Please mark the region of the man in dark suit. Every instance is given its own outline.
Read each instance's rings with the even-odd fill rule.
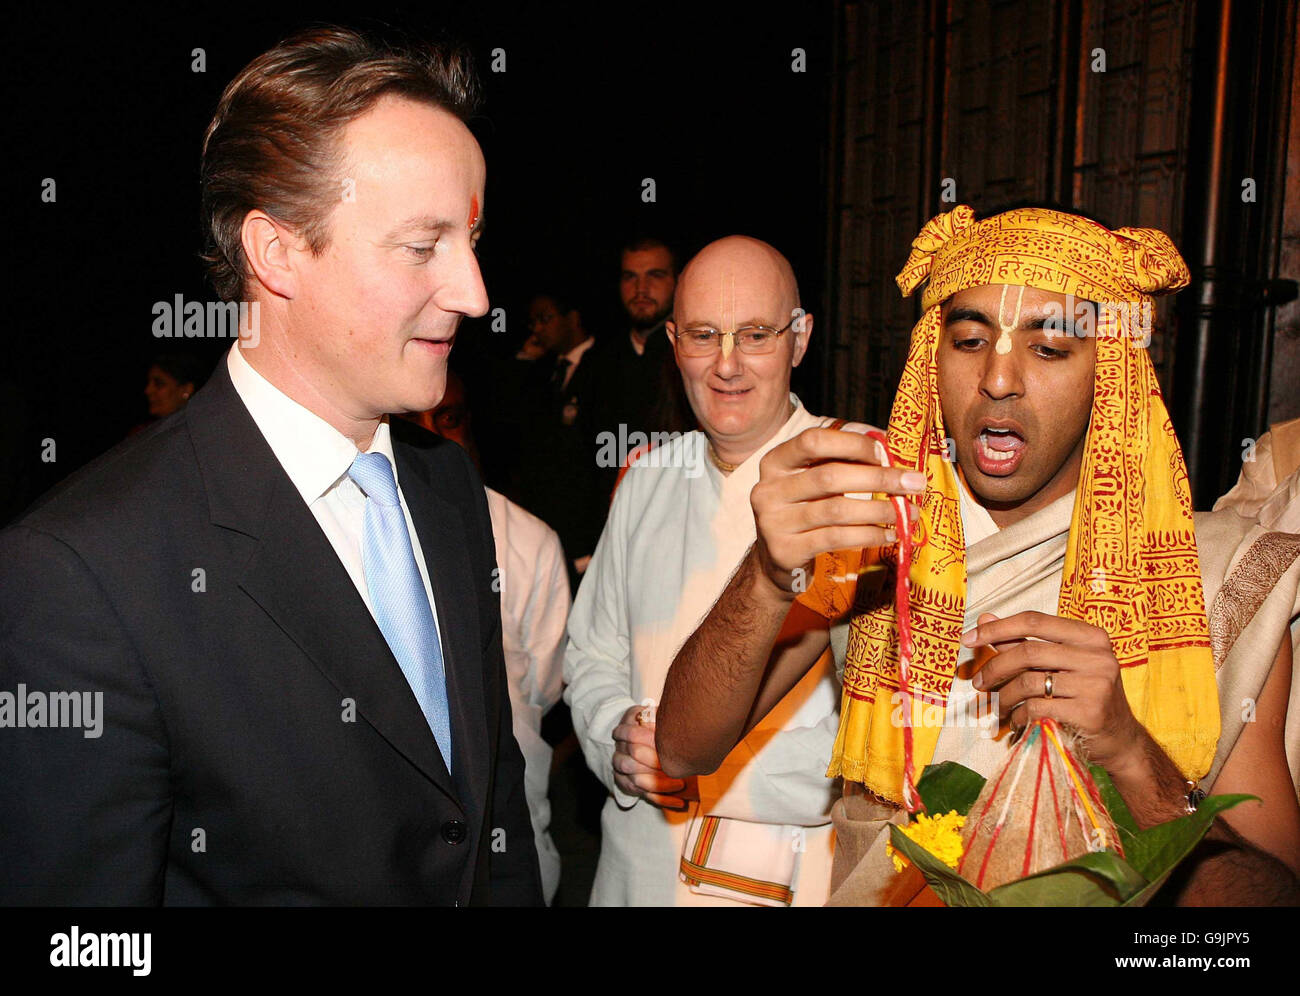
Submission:
[[[521,394],[526,415],[520,427],[522,444],[517,469],[519,503],[557,531],[563,545],[571,590],[575,590],[599,539],[609,504],[609,491],[602,490],[589,442],[583,437],[582,420],[591,390],[591,363],[596,340],[584,329],[580,310],[566,292],[553,290],[535,294],[529,305],[529,327],[548,352],[534,364],[537,372]]]
[[[473,80],[455,55],[383,48],[352,32],[326,28],[293,38],[253,61],[226,89],[204,142],[203,197],[212,240],[206,258],[221,297],[254,301],[259,334],[236,345],[185,409],[112,451],[56,489],[0,537],[0,726],[0,762],[0,904],[539,904],[540,884],[504,670],[492,532],[482,484],[461,448],[384,413],[429,408],[442,396],[452,339],[463,316],[485,314],[488,303],[475,258],[484,191],[484,159],[464,121],[474,103]]]

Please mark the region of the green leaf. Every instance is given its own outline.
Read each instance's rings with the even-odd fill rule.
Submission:
[[[944,904],[951,907],[974,906],[986,907],[993,905],[988,896],[973,885],[929,851],[906,836],[898,825],[891,825],[890,830],[892,847],[914,864]]]
[[[1147,905],[1156,892],[1162,887],[1168,876],[1167,872],[1156,881],[1148,884],[1145,888],[1129,898],[1121,905],[1127,907],[1137,907]]]
[[[1085,854],[1069,861],[991,890],[988,894],[998,905],[1013,906],[1047,905],[1060,906],[1117,906],[1146,887],[1147,881],[1114,852],[1100,851]]]
[[[955,762],[949,761],[926,767],[916,785],[917,791],[928,813],[934,816],[940,816],[954,810],[965,816],[985,785],[985,779],[977,773]]]
[[[1160,886],[1180,861],[1186,858],[1207,832],[1218,814],[1243,802],[1258,797],[1242,794],[1209,797],[1200,803],[1196,812],[1138,832],[1125,842],[1126,860],[1150,884],[1130,900],[1129,904],[1143,904]]]
[[[990,891],[989,896],[998,907],[1022,907],[1031,906],[1054,907],[1115,907],[1121,904],[1113,890],[1099,878],[1081,869],[1067,869],[1009,883]]]
[[[1101,799],[1117,828],[1130,834],[1136,834],[1139,830],[1138,826],[1125,802],[1114,785],[1105,769],[1097,765],[1089,765],[1090,771],[1098,789]]]

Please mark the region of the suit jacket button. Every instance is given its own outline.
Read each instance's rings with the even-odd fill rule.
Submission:
[[[441,834],[444,841],[450,844],[460,844],[467,838],[467,829],[464,822],[457,820],[450,820],[441,825]]]

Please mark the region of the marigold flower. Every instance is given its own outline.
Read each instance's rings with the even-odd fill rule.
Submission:
[[[901,832],[952,868],[956,868],[963,852],[963,845],[960,831],[967,818],[953,810],[938,817],[932,817],[925,813],[918,814],[915,822],[899,828]],[[895,851],[891,844],[886,844],[886,852],[892,859],[897,872],[902,872],[910,863],[905,857]]]

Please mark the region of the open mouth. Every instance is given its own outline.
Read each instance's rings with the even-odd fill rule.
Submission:
[[[725,400],[738,399],[750,392],[753,388],[735,389],[726,389],[710,388]]]
[[[975,454],[979,470],[987,476],[1005,477],[1015,472],[1023,458],[1028,443],[1018,428],[988,424],[983,427],[976,437]]]

